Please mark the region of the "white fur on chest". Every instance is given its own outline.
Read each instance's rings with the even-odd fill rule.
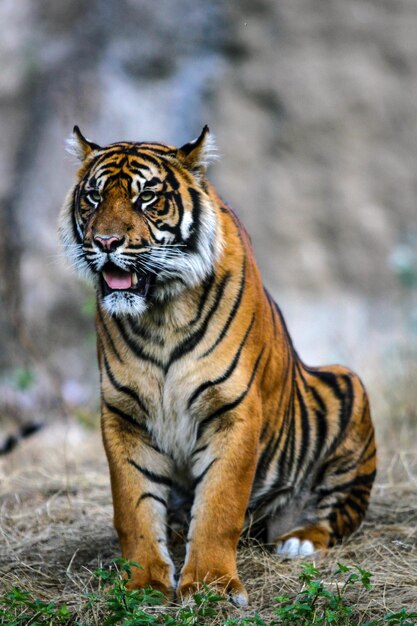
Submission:
[[[189,398],[193,388],[192,376],[187,367],[178,366],[173,367],[159,387],[159,396],[154,405],[154,409],[149,418],[148,426],[153,435],[156,444],[176,462],[180,465],[187,465],[190,459],[196,443],[198,423],[197,419],[189,410],[187,406]]]

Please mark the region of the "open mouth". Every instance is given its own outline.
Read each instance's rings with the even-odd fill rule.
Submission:
[[[149,275],[136,270],[126,271],[111,263],[107,263],[102,270],[102,287],[104,296],[117,292],[132,292],[145,297],[147,296],[152,283],[152,277]]]

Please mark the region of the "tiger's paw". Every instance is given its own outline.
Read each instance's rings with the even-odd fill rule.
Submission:
[[[275,548],[275,554],[284,559],[289,559],[301,557],[307,557],[316,554],[317,550],[312,542],[308,539],[302,540],[296,537],[291,537],[285,540],[277,542]]]
[[[150,588],[162,593],[168,602],[174,600],[174,577],[171,565],[162,561],[159,563],[153,563],[151,567],[142,569],[136,568],[132,568],[131,578],[126,584],[126,589],[130,591],[135,590]]]
[[[275,540],[275,554],[284,559],[301,558],[309,557],[313,555],[317,555],[328,548],[330,535],[328,529],[322,525],[317,524],[301,529],[296,530],[279,537]]]
[[[204,581],[203,583],[195,582],[188,582],[180,583],[177,590],[177,595],[181,602],[186,605],[191,604],[196,593],[204,591],[208,587],[215,592],[225,596],[228,599],[237,607],[245,607],[248,603],[248,595],[245,588],[238,578],[235,577],[223,582],[222,579],[213,581],[209,585]]]

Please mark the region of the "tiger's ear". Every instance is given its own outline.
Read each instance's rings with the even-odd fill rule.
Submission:
[[[184,166],[195,173],[204,174],[210,164],[218,158],[217,149],[213,135],[211,134],[207,125],[205,125],[199,137],[192,141],[183,145],[182,147],[177,150],[177,156]]]
[[[75,125],[73,129],[73,134],[67,139],[66,146],[67,151],[74,156],[76,156],[79,160],[83,161],[95,151],[103,149],[99,145],[89,141],[88,139],[84,137],[77,125]]]

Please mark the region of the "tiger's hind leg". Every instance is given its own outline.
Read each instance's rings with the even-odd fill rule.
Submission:
[[[319,468],[311,488],[311,494],[300,512],[296,526],[291,530],[274,537],[276,553],[284,558],[304,557],[326,549],[349,535],[359,527],[367,510],[370,494],[376,471],[376,447],[368,400],[360,380],[350,372],[344,373],[338,377],[341,390],[343,381],[349,380],[349,387],[353,400],[350,404],[351,411],[346,420],[346,427],[336,439],[324,461]],[[343,415],[343,402],[339,414]]]

